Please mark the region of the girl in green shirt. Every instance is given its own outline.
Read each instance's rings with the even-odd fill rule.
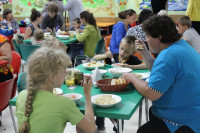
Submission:
[[[79,42],[83,42],[83,40],[85,44],[84,45],[84,54],[88,56],[88,57],[92,57],[94,56],[96,47],[98,42],[101,38],[100,32],[97,26],[96,21],[92,14],[87,11],[84,11],[80,13],[80,18],[82,25],[85,25],[86,26],[82,34],[79,33],[80,30],[79,29],[75,29],[76,31],[76,37]]]
[[[70,64],[70,59],[63,50],[59,49],[54,49],[47,47],[43,46],[34,52],[30,57],[28,61],[28,65],[27,90],[22,91],[19,95],[17,99],[16,106],[16,115],[18,119],[19,133],[63,133],[67,122],[69,122],[73,125],[76,125],[77,133],[85,132],[90,133],[94,133],[95,129],[94,115],[91,103],[91,98],[90,91],[91,93],[92,84],[91,77],[87,82],[85,79],[83,85],[85,97],[85,116],[82,114],[73,101],[66,97],[55,95],[53,93],[53,88],[61,87],[65,79],[66,75],[66,69]]]

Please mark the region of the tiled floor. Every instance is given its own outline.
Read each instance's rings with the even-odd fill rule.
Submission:
[[[130,120],[125,120],[124,129],[124,133],[136,133],[138,126],[138,118],[139,110],[137,109],[133,116],[132,116]],[[0,128],[0,133],[14,133],[14,128],[12,122],[12,120],[10,114],[9,108],[6,109],[2,112],[3,116],[2,121],[6,129],[7,130],[3,130],[1,126]],[[113,125],[110,121],[109,119],[106,119],[105,125],[106,127],[106,133],[115,133],[112,131]],[[69,122],[66,127],[64,133],[76,133],[75,126],[72,126]],[[145,111],[144,109],[144,105],[143,103],[142,117],[143,115],[142,119],[142,123],[145,123],[146,121],[144,111]],[[151,105],[150,101],[149,103],[149,107]],[[13,107],[14,112],[15,111],[15,107]]]

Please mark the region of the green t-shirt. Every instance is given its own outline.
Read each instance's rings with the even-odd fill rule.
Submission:
[[[32,106],[32,112],[29,118],[30,129],[29,133],[63,133],[64,130],[67,122],[69,121],[72,125],[76,125],[77,124],[81,121],[84,116],[76,106],[74,102],[68,98],[61,96],[57,96],[48,91],[37,91],[35,95],[34,100]],[[17,99],[16,106],[16,114],[18,121],[18,128],[23,123],[23,119],[25,107],[25,104],[27,96],[27,90],[23,90],[19,95]]]
[[[82,34],[81,36],[79,33],[76,33],[76,37],[79,42],[83,42],[83,40],[85,44],[84,45],[84,54],[88,56],[88,57],[92,57],[94,56],[96,47],[98,42],[101,38],[101,36],[100,32],[98,28],[96,30],[95,27],[92,25],[88,24],[84,29],[84,30]]]

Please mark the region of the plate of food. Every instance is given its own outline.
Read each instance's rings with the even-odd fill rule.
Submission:
[[[103,107],[110,107],[115,105],[119,103],[120,101],[121,103],[121,97],[116,95],[110,94],[97,94],[99,95],[95,95],[91,97],[92,103],[96,105],[96,106]]]
[[[101,68],[105,67],[104,66],[104,64],[103,63],[95,62],[92,62],[88,63],[84,63],[83,66],[88,69],[95,69],[96,67]]]
[[[58,39],[65,40],[69,39],[71,37],[68,35],[56,35]]]
[[[123,63],[115,63],[111,65],[114,67],[123,67],[120,65],[123,65]]]
[[[80,102],[80,100],[83,96],[81,94],[77,93],[67,93],[69,94],[65,94],[62,96],[67,97],[76,102],[76,104],[79,100]]]
[[[53,91],[54,96],[55,95],[59,95],[62,94],[63,90],[59,88],[54,88]]]
[[[113,77],[119,77],[123,75],[121,74],[128,73],[132,72],[132,69],[128,68],[124,68],[126,67],[122,68],[112,68],[108,69],[108,72],[112,74]]]
[[[60,34],[61,35],[71,35],[69,33],[65,31],[61,31]]]
[[[149,74],[147,73],[131,73],[140,79],[145,79],[149,77]]]

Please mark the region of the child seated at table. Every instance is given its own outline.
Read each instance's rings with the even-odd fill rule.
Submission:
[[[200,36],[197,31],[193,28],[191,28],[192,23],[189,17],[187,16],[181,16],[183,17],[179,18],[177,24],[178,22],[178,28],[177,26],[179,34],[183,34],[183,39],[187,41],[200,55]]]
[[[135,42],[136,38],[133,36],[125,36],[121,41],[119,49],[119,53],[115,53],[113,54],[109,51],[104,54],[102,54],[96,55],[92,58],[97,61],[100,60],[104,59],[105,63],[110,65],[114,63],[119,63],[121,64],[116,64],[123,67],[127,67],[133,69],[147,69],[147,68],[144,62],[139,59],[135,56],[132,54],[134,54],[136,50],[135,49]]]
[[[115,63],[124,63],[119,66],[126,67],[133,69],[147,69],[147,68],[144,62],[139,59],[135,56],[132,55],[135,53],[135,42],[136,38],[133,36],[125,36],[121,41],[119,48],[119,53],[115,53],[113,54],[109,51],[104,54],[95,55],[93,58],[95,61],[104,59],[105,63],[110,65],[114,62],[113,61],[112,62],[113,58]],[[102,132],[106,129],[105,128],[104,124],[105,118],[101,117],[98,117],[96,118],[97,132]],[[115,127],[114,130],[116,131]]]
[[[85,116],[83,115],[72,100],[66,97],[53,94],[53,88],[61,87],[65,79],[66,73],[66,68],[70,65],[70,60],[64,51],[58,49],[54,49],[46,47],[41,47],[34,52],[29,58],[28,62],[27,85],[27,90],[22,91],[18,96],[16,104],[16,115],[18,119],[19,133],[25,133],[29,132],[36,133],[51,133],[64,132],[65,127],[67,122],[69,122],[73,125],[76,125],[77,132],[81,132],[94,133],[95,129],[93,108],[92,108],[90,92],[91,94],[92,82],[90,77],[89,80],[84,80],[83,87],[84,92],[85,96]]]
[[[82,26],[81,23],[80,18],[75,18],[73,21],[73,27],[69,29],[71,30],[69,31],[75,31],[75,29],[80,29],[80,33],[81,32],[84,30],[85,26]]]
[[[34,36],[35,37],[31,38],[31,40],[32,45],[41,45],[44,41],[44,31],[41,29],[37,29],[36,31],[35,29]]]

